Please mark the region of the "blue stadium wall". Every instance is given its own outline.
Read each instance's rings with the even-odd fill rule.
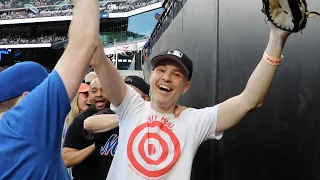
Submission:
[[[288,40],[283,53],[285,57],[278,70],[263,107],[250,113],[236,126],[225,132],[223,139],[219,141],[211,140],[201,144],[193,164],[192,179],[210,180],[214,179],[233,180],[246,180],[250,179],[261,180],[311,180],[320,178],[320,129],[320,104],[320,53],[319,49],[320,39],[320,18],[308,19],[307,27],[301,33],[293,34]],[[261,12],[262,0],[188,0],[182,9],[153,47],[151,56],[145,64],[144,71],[147,80],[151,72],[150,59],[160,51],[169,48],[179,48],[194,60],[194,72],[189,92],[181,98],[181,104],[198,108],[214,105],[242,92],[249,77],[260,60],[268,39],[269,28],[265,21],[265,17]],[[320,0],[308,0],[309,10],[314,10],[320,12]]]

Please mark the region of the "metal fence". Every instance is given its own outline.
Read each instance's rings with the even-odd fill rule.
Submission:
[[[160,18],[159,21],[155,27],[155,28],[151,34],[150,41],[150,48],[152,48],[156,43],[161,36],[169,26],[173,20],[177,15],[183,7],[188,0],[165,0],[164,5],[163,3],[163,8],[165,8],[165,9]]]

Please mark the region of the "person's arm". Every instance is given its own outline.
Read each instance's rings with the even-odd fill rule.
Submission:
[[[106,57],[103,47],[102,41],[99,38],[99,43],[98,47],[90,64],[96,72],[103,88],[104,92],[113,106],[118,107],[121,103],[125,97],[127,93],[127,88],[125,83],[122,77],[119,72],[116,68],[112,63],[109,58]]]
[[[72,167],[76,165],[81,163],[84,160],[92,153],[94,152],[95,148],[95,144],[93,144],[81,150],[76,149],[72,148],[63,148],[62,151],[62,156],[64,163],[65,164],[67,168]]]
[[[98,0],[75,0],[74,13],[69,29],[68,36],[69,36],[67,48],[66,49],[54,68],[60,76],[64,84],[68,94],[70,101],[72,100],[75,95],[81,81],[85,73],[89,66],[89,64],[98,45],[97,37],[99,37],[99,24],[100,26],[99,11]]]
[[[273,79],[276,73],[277,67],[276,65],[271,65],[262,59],[250,77],[244,91],[239,95],[231,98],[219,104],[217,121],[216,132],[221,132],[231,127],[236,124],[250,111],[254,109],[262,106],[265,97],[269,89]],[[276,28],[271,24],[271,29],[269,37],[269,42],[265,50],[268,55],[272,57],[281,58],[283,48],[288,37],[290,33]]]
[[[84,121],[84,129],[91,133],[101,133],[106,132],[119,126],[119,120],[117,115],[115,114],[104,114],[100,115],[97,115],[89,117]]]
[[[62,152],[61,154],[64,162],[67,167],[71,167],[76,165],[80,163],[90,155],[94,150],[94,146],[93,141],[90,141],[83,137],[83,120],[92,114],[92,112],[91,108],[89,108],[74,119],[68,128],[63,146]]]
[[[92,116],[87,118],[84,122],[83,128],[90,133],[92,133],[96,134],[106,132],[115,128],[119,126],[119,120],[117,115],[115,114],[100,114],[102,115],[98,115]],[[174,113],[177,118],[183,111],[187,109],[187,107],[183,106],[176,106]]]

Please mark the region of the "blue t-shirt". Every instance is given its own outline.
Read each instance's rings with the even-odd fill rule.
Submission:
[[[51,179],[63,180],[70,179],[61,156],[61,144],[62,132],[66,115],[70,110],[70,102],[64,85],[58,73],[54,70],[44,81],[31,92],[25,96],[19,104],[4,114],[0,120],[0,179],[30,179],[34,180]]]

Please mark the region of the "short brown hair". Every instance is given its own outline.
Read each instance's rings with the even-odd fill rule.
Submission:
[[[20,96],[14,98],[1,102],[0,103],[0,113],[10,110],[16,103],[18,99]]]

